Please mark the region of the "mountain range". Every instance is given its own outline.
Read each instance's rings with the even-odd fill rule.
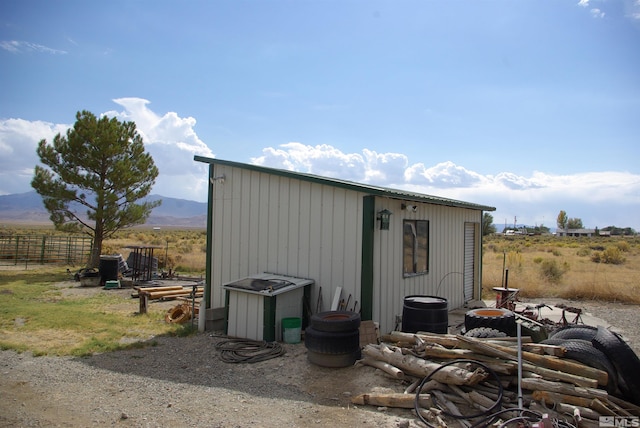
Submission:
[[[198,228],[206,228],[207,210],[207,203],[167,197],[159,195],[150,195],[143,201],[153,201],[162,200],[162,204],[154,209],[145,224],[149,226],[164,226]],[[41,196],[35,191],[0,196],[0,222],[18,224],[50,224],[49,215],[43,204]]]

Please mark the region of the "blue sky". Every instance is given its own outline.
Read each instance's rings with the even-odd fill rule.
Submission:
[[[640,0],[400,1],[133,1],[6,1],[0,2],[0,194],[29,192],[37,141],[51,138],[74,123],[76,111],[83,109],[135,121],[161,172],[153,193],[202,201],[206,199],[206,171],[192,159],[194,154],[291,169],[496,206],[495,223],[513,222],[554,227],[559,210],[582,219],[585,227],[626,226],[640,228]]]

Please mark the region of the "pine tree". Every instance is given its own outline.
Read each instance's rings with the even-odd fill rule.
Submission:
[[[74,232],[83,232],[94,238],[94,245],[88,266],[97,267],[100,259],[103,239],[109,238],[118,230],[145,222],[151,212],[162,201],[136,203],[148,195],[158,175],[158,170],[150,154],[145,152],[144,144],[134,122],[121,122],[114,118],[103,117],[99,119],[89,111],[77,112],[75,125],[64,136],[59,133],[55,136],[51,145],[44,139],[39,142],[37,152],[44,167],[37,164],[31,186],[42,196],[44,204],[56,229]]]

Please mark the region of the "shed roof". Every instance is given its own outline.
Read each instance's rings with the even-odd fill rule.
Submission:
[[[477,210],[488,211],[496,211],[495,207],[488,206],[430,195],[371,185],[358,183],[346,180],[320,176],[311,174],[279,169],[212,158],[195,155],[194,158],[195,161],[216,165],[221,165],[244,169],[317,183],[365,193],[372,195],[410,201]]]

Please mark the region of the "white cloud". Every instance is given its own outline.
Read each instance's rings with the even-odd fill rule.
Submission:
[[[493,206],[498,210],[493,214],[496,222],[501,223],[505,219],[512,223],[514,215],[518,217],[518,222],[531,225],[543,223],[550,227],[555,227],[555,219],[559,210],[565,210],[572,217],[579,217],[587,227],[615,225],[640,229],[638,214],[640,210],[640,175],[626,172],[590,172],[562,175],[538,172],[525,177],[509,170],[492,174],[481,174],[449,161],[429,165],[423,162],[411,163],[406,155],[394,152],[380,153],[367,149],[360,152],[346,153],[331,145],[310,146],[296,141],[275,147],[264,148],[261,156],[251,159],[252,163],[272,167],[400,189]],[[193,160],[194,155],[214,157],[212,151],[195,133],[196,119],[171,112],[160,115],[149,109],[149,101],[138,98],[121,98],[114,100],[123,110],[104,113],[110,117],[134,121],[161,173],[152,192],[162,195],[201,201],[207,200],[207,166]],[[34,167],[38,162],[36,151],[38,141],[44,138],[50,142],[55,134],[65,132],[70,125],[18,119],[0,120],[0,194],[27,192],[31,190],[30,183]]]
[[[589,0],[580,0],[578,3],[579,6],[584,7],[588,7],[589,5]]]
[[[144,99],[132,97],[112,100],[126,110],[119,112],[112,111],[104,114],[110,117],[116,117],[122,121],[134,121],[140,134],[145,142],[147,148],[160,172],[153,192],[162,195],[187,199],[204,200],[207,194],[207,181],[206,166],[193,160],[194,155],[214,157],[213,151],[198,137],[195,131],[196,119],[191,117],[181,118],[176,112],[169,112],[161,116],[148,108],[149,101]]]
[[[214,155],[207,145],[199,139],[194,129],[197,120],[190,117],[182,118],[172,111],[161,117],[147,107],[148,101],[140,98],[121,98],[113,101],[125,108],[122,112],[111,111],[104,114],[110,117],[116,117],[120,120],[134,121],[147,149],[152,156],[160,174],[152,191],[162,195],[197,200],[206,200],[207,192],[207,179],[206,166],[193,160],[194,155],[213,157]],[[34,167],[39,161],[36,152],[37,143],[44,137],[50,144],[56,133],[65,133],[70,126],[65,124],[55,124],[39,121],[28,121],[21,119],[0,120],[0,186],[0,194],[27,192],[31,190],[30,184]]]
[[[604,12],[597,8],[592,8],[590,11],[591,15],[595,18],[604,18],[605,14]]]
[[[1,48],[13,53],[30,52],[36,52],[52,54],[58,54],[63,55],[68,53],[67,51],[50,48],[46,46],[30,42],[22,41],[10,40],[12,41],[0,41],[0,48]]]
[[[25,192],[31,190],[30,184],[33,174],[33,169],[39,160],[36,151],[38,143],[43,138],[50,142],[57,133],[64,133],[70,125],[56,124],[40,121],[29,121],[21,119],[5,119],[0,121],[0,194],[5,194]]]
[[[309,146],[298,143],[288,143],[275,148],[265,148],[261,157],[252,159],[253,163],[266,166],[316,174],[455,199],[493,206],[497,208],[494,218],[498,223],[503,216],[510,218],[518,216],[518,222],[533,225],[545,222],[547,226],[555,227],[555,217],[562,208],[571,216],[582,218],[585,225],[602,227],[614,224],[639,228],[639,220],[634,214],[640,211],[640,175],[624,172],[592,172],[569,175],[558,175],[536,172],[528,178],[511,172],[501,172],[495,175],[483,175],[447,161],[429,167],[422,163],[410,164],[406,156],[398,153],[377,153],[365,149],[360,153],[344,153],[331,145]]]

